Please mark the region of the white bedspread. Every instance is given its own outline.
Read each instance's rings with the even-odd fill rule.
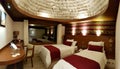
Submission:
[[[76,46],[68,46],[61,44],[55,44],[51,45],[54,46],[60,50],[60,52],[61,56],[60,54],[61,58],[63,58],[72,54],[73,54],[76,48]],[[42,46],[40,50],[40,56],[43,62],[47,68],[48,68],[51,63],[51,59],[50,52],[48,49],[43,46]]]
[[[77,55],[82,56],[88,58],[97,62],[100,64],[100,68],[103,69],[104,69],[105,65],[107,61],[106,57],[104,53],[98,52],[87,50],[84,50],[80,51],[81,52],[74,54]],[[53,69],[76,69],[76,68],[67,62],[62,59],[60,60],[54,65]],[[74,62],[74,59],[73,60]]]

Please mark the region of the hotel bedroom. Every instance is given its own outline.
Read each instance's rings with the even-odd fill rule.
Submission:
[[[75,1],[69,0],[37,0],[0,0],[0,32],[0,69],[54,69],[78,69],[82,67],[84,67],[81,69],[120,69],[119,64],[120,66],[120,52],[119,48],[120,42],[120,33],[119,29],[120,25],[120,21],[119,0],[100,0],[102,1],[96,0],[73,0]],[[26,59],[26,54],[27,46],[32,46],[30,45],[34,46],[34,56],[32,57],[33,61],[32,63],[32,60],[28,61],[24,60]],[[14,42],[15,44],[18,48],[15,52],[19,52],[20,54],[19,56],[13,57],[11,53],[14,51],[10,48],[10,42]],[[89,63],[88,60],[80,58],[81,57],[89,58],[89,60],[97,60],[95,59],[99,57],[102,62],[98,61],[99,60],[96,61],[98,65],[96,68],[94,62],[90,61],[90,64],[87,65],[89,66],[83,66],[88,64],[85,61]],[[77,62],[74,63],[73,61],[78,61],[82,62],[83,59],[86,64]],[[10,49],[10,53],[7,49],[8,47]],[[8,55],[4,54],[8,51]],[[22,53],[20,52],[21,50],[24,52]],[[26,50],[22,50],[24,48]],[[93,62],[93,66],[92,68],[92,64]],[[101,54],[102,56],[98,55]],[[72,62],[71,60],[68,59],[72,59]],[[79,64],[81,65],[76,65]]]

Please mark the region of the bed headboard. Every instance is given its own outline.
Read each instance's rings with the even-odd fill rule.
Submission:
[[[64,40],[69,39],[73,39],[77,41],[77,43],[78,49],[83,48],[81,49],[86,49],[88,45],[88,42],[91,41],[103,41],[104,43],[105,50],[107,58],[111,58],[114,59],[115,57],[115,37],[111,36],[103,36],[89,35],[85,36],[79,35],[71,36],[73,35],[68,34],[64,36]]]

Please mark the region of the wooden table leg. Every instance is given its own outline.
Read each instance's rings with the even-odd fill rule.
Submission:
[[[22,61],[20,62],[19,62],[15,64],[8,65],[6,69],[23,69],[23,61]]]

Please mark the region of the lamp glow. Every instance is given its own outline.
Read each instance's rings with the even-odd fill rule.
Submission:
[[[101,30],[96,30],[96,35],[99,36],[101,35]]]
[[[74,36],[76,32],[76,28],[74,26],[72,29],[72,35]]]
[[[87,30],[85,29],[84,28],[81,32],[83,36],[86,36],[87,34]]]

